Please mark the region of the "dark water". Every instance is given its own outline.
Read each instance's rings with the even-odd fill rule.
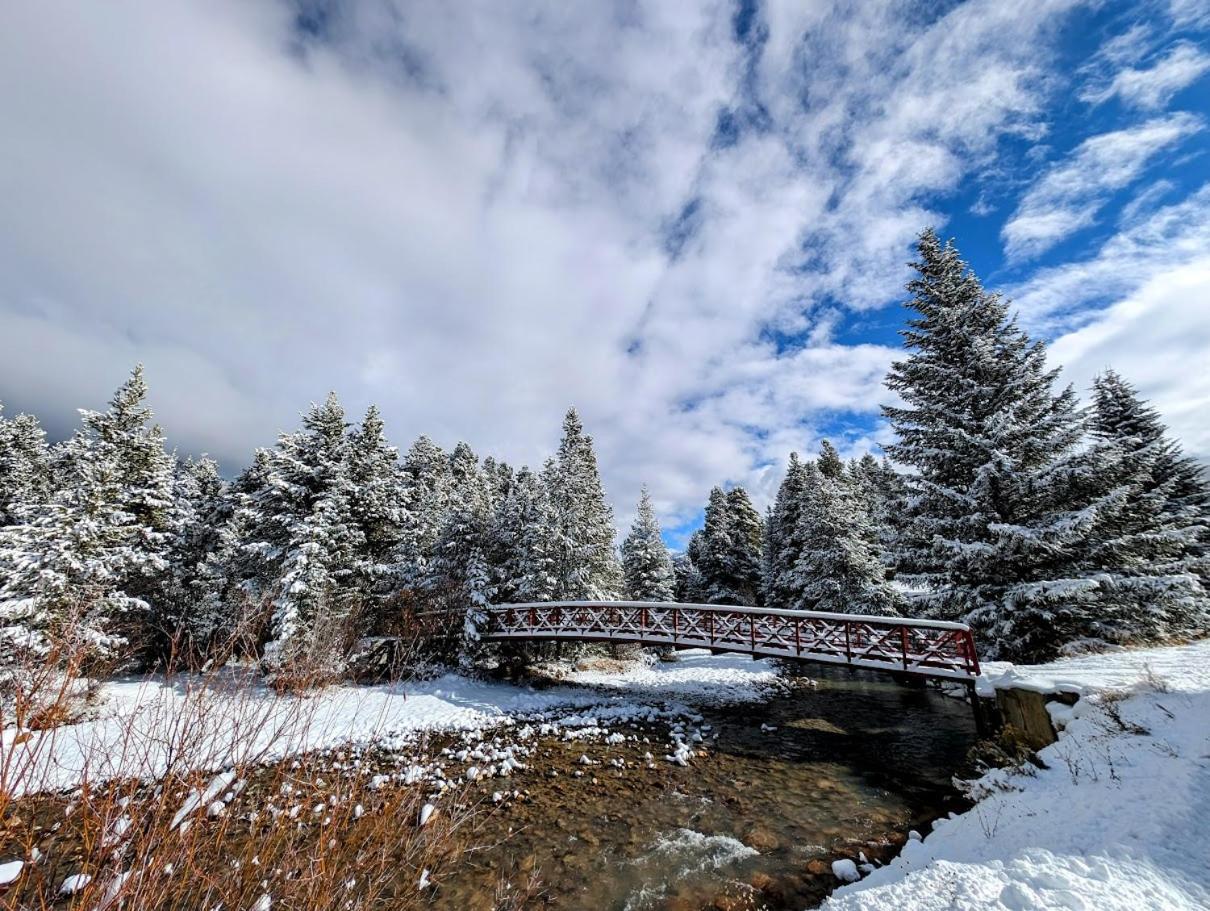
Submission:
[[[698,911],[702,909],[799,909],[818,903],[836,883],[829,866],[839,856],[890,859],[913,827],[925,831],[929,822],[960,805],[950,783],[976,737],[969,707],[932,689],[907,688],[877,674],[824,669],[813,686],[799,679],[760,704],[700,710],[702,721],[685,726],[687,736],[700,731],[705,749],[684,768],[665,761],[669,743],[667,727],[621,728],[641,740],[609,745],[543,740],[511,786],[529,792],[519,800],[505,799],[477,837],[490,846],[449,872],[434,895],[434,908],[489,909],[498,901],[502,883],[538,879],[540,887],[523,906],[616,911]],[[584,754],[597,764],[581,765]]]

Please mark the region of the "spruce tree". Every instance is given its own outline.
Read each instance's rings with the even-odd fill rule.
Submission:
[[[743,604],[734,573],[733,558],[736,549],[733,539],[733,531],[728,497],[721,487],[715,486],[711,491],[705,511],[703,528],[693,554],[695,565],[701,578],[702,592],[705,602],[712,604]]]
[[[176,461],[173,484],[175,538],[169,554],[170,576],[164,595],[156,605],[152,620],[154,657],[161,661],[192,660],[200,654],[192,640],[189,629],[189,616],[197,610],[197,588],[203,566],[210,553],[217,547],[220,528],[226,517],[225,485],[214,460],[204,456],[197,460]]]
[[[401,586],[397,557],[407,522],[402,473],[395,448],[386,441],[384,423],[377,408],[371,405],[361,423],[349,436],[348,458],[351,487],[350,507],[364,544],[364,576],[360,584],[367,611],[366,622],[371,629],[381,622],[379,611],[383,599]]]
[[[730,563],[730,573],[738,603],[745,605],[758,605],[763,603],[762,580],[763,554],[763,523],[744,488],[737,485],[728,492],[727,497],[731,544]]]
[[[591,437],[585,434],[576,410],[572,408],[567,412],[563,424],[563,434],[556,460],[551,465],[544,479],[549,489],[554,523],[554,574],[556,579],[555,600],[611,600],[617,597],[621,586],[621,570],[615,547],[616,532],[611,508],[605,498]]]
[[[1110,605],[1109,618],[1117,628],[1118,639],[1135,640],[1187,634],[1205,629],[1210,621],[1204,580],[1207,574],[1207,514],[1199,504],[1200,467],[1183,457],[1177,444],[1169,438],[1157,412],[1140,399],[1134,389],[1112,370],[1094,380],[1094,404],[1090,425],[1099,467],[1095,480],[1105,490],[1125,491],[1122,508],[1106,515],[1097,523],[1086,556],[1090,572],[1104,573],[1102,604]]]
[[[35,509],[48,501],[52,489],[49,451],[43,430],[35,417],[23,413],[9,420],[3,416],[3,406],[0,402],[0,527],[17,523],[24,509]]]
[[[507,494],[498,506],[494,522],[496,598],[502,603],[544,601],[552,601],[557,581],[554,574],[554,524],[549,494],[540,476],[523,466],[517,473]]]
[[[798,538],[802,545],[794,564],[791,587],[798,593],[794,608],[837,613],[896,615],[898,597],[885,576],[885,569],[878,555],[876,538],[857,478],[845,470],[833,448],[825,440],[819,462],[805,469],[804,499],[800,510]]]
[[[429,437],[422,435],[410,447],[403,460],[403,503],[404,519],[401,539],[394,559],[401,584],[414,589],[421,585],[429,572],[429,566],[450,502],[450,469],[448,457]]]
[[[44,654],[57,645],[67,647],[70,659],[124,660],[147,646],[152,602],[164,596],[170,575],[169,556],[175,543],[173,457],[164,449],[164,438],[145,401],[147,389],[141,366],[136,366],[129,379],[117,390],[106,412],[82,411],[82,428],[62,447],[57,460],[56,489],[45,506],[22,517],[23,522],[0,531],[0,623],[20,639],[22,650]]]
[[[701,529],[692,534],[687,542],[685,551],[676,555],[673,559],[673,567],[675,583],[675,600],[680,603],[695,604],[704,602],[703,581],[692,555],[700,550]]]
[[[486,621],[484,611],[495,597],[487,557],[490,546],[489,525],[491,518],[491,482],[482,469],[477,457],[467,444],[459,442],[449,458],[450,497],[449,507],[437,539],[425,586],[449,599],[465,613],[464,638],[472,648]]]
[[[894,459],[917,470],[907,481],[911,492],[897,557],[901,578],[920,590],[920,604],[931,617],[971,622],[987,655],[1029,659],[1049,657],[1062,642],[1105,633],[1097,605],[1099,582],[1081,569],[1079,556],[1095,521],[1121,505],[1116,493],[1097,498],[1088,493],[1096,466],[1078,450],[1083,428],[1071,387],[1055,392],[1056,371],[1046,369],[1044,345],[1031,341],[1009,316],[1003,300],[985,290],[954,249],[930,230],[921,234],[909,306],[916,314],[903,334],[908,356],[892,365],[887,382],[904,404],[882,408],[899,437],[888,449]]]
[[[323,405],[314,405],[304,414],[300,431],[283,434],[268,455],[266,484],[257,497],[265,527],[253,533],[273,550],[270,585],[273,602],[270,639],[264,651],[265,664],[270,671],[322,677],[341,673],[350,645],[360,626],[361,580],[365,578],[364,538],[353,511],[354,488],[350,473],[348,424],[335,393],[330,393]]]
[[[665,602],[675,600],[676,582],[671,558],[664,541],[646,485],[641,490],[636,516],[622,547],[622,558],[625,598],[632,601]]]
[[[795,564],[802,549],[799,520],[806,494],[807,472],[797,453],[791,453],[785,475],[766,520],[762,581],[765,605],[781,609],[789,609],[800,600],[796,587]]]

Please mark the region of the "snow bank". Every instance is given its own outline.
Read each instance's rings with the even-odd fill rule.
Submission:
[[[614,690],[646,698],[675,698],[718,703],[758,701],[779,678],[771,662],[733,654],[714,655],[705,649],[680,651],[676,661],[640,664],[621,672],[585,671],[572,672],[567,679],[577,684]]]
[[[25,742],[14,744],[17,730],[3,731],[3,750],[25,754],[33,765],[20,791],[73,788],[86,774],[93,782],[123,775],[153,779],[184,768],[214,771],[352,743],[374,743],[388,749],[404,749],[423,732],[480,730],[559,713],[558,724],[573,731],[598,732],[599,726],[662,715],[647,702],[675,698],[732,700],[759,698],[761,687],[777,679],[768,663],[700,652],[675,663],[611,674],[577,673],[568,685],[543,690],[478,680],[452,674],[431,681],[377,686],[336,685],[307,696],[280,696],[250,674],[235,669],[208,683],[185,675],[168,680],[152,677],[119,680],[103,685],[94,717],[47,732],[29,732]],[[686,707],[670,703],[667,712],[687,712]],[[181,757],[181,743],[188,743],[187,757]]]
[[[1210,848],[1205,820],[1210,812],[1210,641],[1189,646],[1097,655],[1026,668],[991,665],[986,671],[1002,684],[1014,679],[1036,687],[1077,687],[1086,695],[1072,709],[1055,714],[1063,728],[1059,741],[1038,754],[1048,767],[1033,774],[996,769],[974,785],[972,793],[981,798],[972,811],[939,822],[924,841],[908,841],[897,860],[834,894],[824,907],[830,911],[890,911],[894,909],[1023,911],[1027,909],[1080,909],[1110,911],[1150,908],[1180,911],[1210,908]]]

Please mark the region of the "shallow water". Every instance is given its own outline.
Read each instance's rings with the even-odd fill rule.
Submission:
[[[476,835],[486,847],[447,872],[433,898],[435,909],[490,909],[504,882],[520,883],[535,875],[542,886],[523,906],[610,911],[697,911],[701,909],[799,909],[818,903],[836,883],[829,866],[834,858],[862,853],[872,860],[892,857],[909,833],[960,805],[950,782],[976,737],[969,707],[934,690],[907,687],[874,673],[821,669],[814,686],[796,679],[761,703],[700,709],[702,720],[685,728],[702,732],[704,749],[685,768],[666,761],[669,745],[667,726],[622,727],[640,740],[614,744],[542,740],[513,785],[529,792],[522,800],[505,800]],[[580,764],[586,754],[595,765]]]

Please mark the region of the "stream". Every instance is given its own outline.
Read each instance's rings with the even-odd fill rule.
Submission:
[[[963,806],[950,781],[976,738],[970,707],[933,689],[904,686],[883,675],[840,668],[812,668],[812,679],[788,677],[760,703],[701,707],[678,731],[697,752],[686,767],[667,760],[670,732],[668,724],[624,725],[625,742],[587,744],[550,737],[538,739],[526,770],[511,785],[524,791],[499,802],[477,835],[485,846],[448,871],[432,898],[435,909],[490,910],[504,883],[539,882],[522,906],[597,911],[717,911],[801,909],[816,905],[837,885],[830,862],[839,857],[880,862],[891,859],[914,828],[926,832],[931,821]],[[493,784],[475,784],[490,805]]]

